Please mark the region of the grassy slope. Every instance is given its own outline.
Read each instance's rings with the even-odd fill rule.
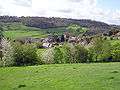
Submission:
[[[119,90],[120,88],[120,63],[97,63],[95,64],[70,64],[62,65],[64,64],[58,65],[44,65],[40,66],[24,67],[16,67],[0,68],[0,90],[40,90]]]
[[[6,23],[8,24],[4,24],[4,30],[6,30],[4,33],[5,36],[10,38],[13,39],[23,37],[36,37],[37,38],[46,37],[48,33],[62,34],[64,34],[62,33],[66,31],[65,27],[55,28],[43,29],[31,27],[24,26],[23,24],[19,23]]]
[[[11,39],[19,38],[24,37],[33,37],[37,38],[42,37],[46,37],[47,35],[41,33],[43,32],[37,31],[5,31],[4,35],[6,36],[4,37],[9,37]]]
[[[44,37],[47,35],[43,34],[44,33],[40,30],[42,29],[37,28],[24,26],[23,24],[19,23],[6,23],[4,26],[4,30],[6,30],[4,33],[5,37],[9,37],[9,38],[13,39],[21,37]]]

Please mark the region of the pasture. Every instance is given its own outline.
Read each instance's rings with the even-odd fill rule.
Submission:
[[[5,31],[4,33],[5,37],[7,37],[11,39],[21,38],[24,37],[28,37],[41,38],[48,36],[44,34],[40,31]]]
[[[120,86],[120,63],[93,63],[91,64],[61,64],[43,65],[37,66],[19,67],[12,67],[0,68],[0,90],[119,90]]]
[[[24,25],[20,23],[6,23],[5,25],[4,23],[4,28],[5,32],[4,30],[4,36],[8,38],[13,39],[24,37],[28,37],[39,38],[43,38],[48,36],[48,34],[55,34],[59,35],[63,34],[66,30],[66,28],[64,27],[52,28],[46,29],[42,29],[33,27],[29,27]]]

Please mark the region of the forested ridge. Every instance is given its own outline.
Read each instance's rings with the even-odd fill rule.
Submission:
[[[52,17],[46,18],[48,17],[27,17],[21,16],[23,17],[11,16],[0,16],[0,22],[5,23],[14,23],[12,22],[22,23],[27,26],[32,27],[40,28],[43,29],[54,28],[61,27],[65,27],[71,24],[77,24],[83,27],[85,27],[89,29],[87,33],[88,34],[92,35],[95,34],[103,33],[107,33],[111,30],[118,29],[120,29],[120,26],[114,25],[110,25],[103,22],[95,21],[87,19],[70,19],[64,18]]]

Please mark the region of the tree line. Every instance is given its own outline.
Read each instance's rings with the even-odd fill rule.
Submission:
[[[89,28],[89,32],[88,30],[87,34],[92,35],[100,33],[107,33],[110,31],[108,30],[116,29],[120,29],[120,27],[118,26],[113,25],[109,25],[105,23],[91,20],[83,19],[78,20],[74,19],[61,18],[53,17],[45,18],[47,17],[27,17],[21,16],[23,17],[11,16],[0,16],[0,22],[7,23],[11,23],[15,22],[22,23],[27,26],[31,27],[35,27],[43,29],[45,29],[59,27],[65,27],[71,24],[75,24],[79,25],[83,27]]]
[[[99,37],[96,37],[94,40],[94,44],[90,47],[85,47],[78,44],[73,45],[73,44],[68,43],[64,43],[64,44],[60,46],[56,46],[48,49],[46,49],[42,52],[37,53],[37,49],[38,51],[36,44],[27,44],[13,43],[11,44],[7,42],[9,44],[4,44],[7,46],[3,46],[2,50],[4,55],[0,61],[0,66],[24,66],[33,65],[50,64],[58,64],[75,63],[88,63],[105,62],[120,62],[120,43],[116,43],[112,45],[107,41],[104,40]]]

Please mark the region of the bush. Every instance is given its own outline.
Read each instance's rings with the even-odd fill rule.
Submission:
[[[37,49],[43,48],[43,43],[39,42],[37,43],[35,43],[37,48],[39,48]]]
[[[76,62],[75,55],[75,48],[72,44],[68,43],[67,43],[62,46],[63,54],[63,58],[64,56],[63,61],[65,63],[75,63]]]
[[[69,44],[64,44],[61,48],[63,55],[63,57],[62,62],[65,63],[71,63],[71,55],[70,50],[71,52]]]
[[[110,40],[113,40],[113,37],[110,37]]]
[[[62,61],[63,57],[63,53],[61,51],[59,47],[55,47],[54,50],[54,62],[57,64],[64,63]]]
[[[71,59],[72,55],[71,57],[71,51],[69,46],[67,45],[69,44],[65,45],[67,44],[64,45],[60,47],[59,46],[52,48],[47,49],[46,51],[41,54],[41,58],[44,63],[47,64],[54,64],[67,63],[71,63],[72,61],[71,62],[72,58]]]
[[[108,41],[104,40],[99,37],[95,39],[94,42],[93,46],[90,48],[89,47],[89,51],[91,55],[90,56],[92,57],[92,61],[95,62],[100,62],[111,61],[109,59],[111,56],[111,45]]]
[[[113,50],[112,53],[112,57],[114,62],[120,62],[120,50]]]
[[[117,43],[113,45],[112,48],[111,54],[112,54],[113,61],[119,61],[120,63],[120,43]]]
[[[75,63],[74,59],[75,61],[74,57],[75,59],[75,50],[73,45],[67,43],[67,44],[62,45],[64,46],[59,47],[59,46],[46,50],[46,52],[44,52],[43,57],[44,57],[43,60],[47,61],[47,63],[57,63],[55,64],[64,63]],[[45,59],[46,57],[46,60]]]
[[[83,63],[87,62],[89,58],[88,57],[88,50],[83,47],[79,45],[76,45],[75,48],[76,49],[75,54],[75,58],[78,64],[79,63]]]
[[[63,49],[63,58],[64,56],[63,61],[66,63],[82,63],[87,62],[88,58],[89,58],[88,55],[88,50],[83,47],[79,45],[75,45],[75,46],[71,44],[66,44],[62,47]]]
[[[38,61],[36,52],[37,50],[33,47],[35,46],[28,44],[24,45],[18,44],[20,43],[16,43],[12,46],[14,46],[14,54],[15,64],[16,66],[20,66],[33,65],[38,64]]]

